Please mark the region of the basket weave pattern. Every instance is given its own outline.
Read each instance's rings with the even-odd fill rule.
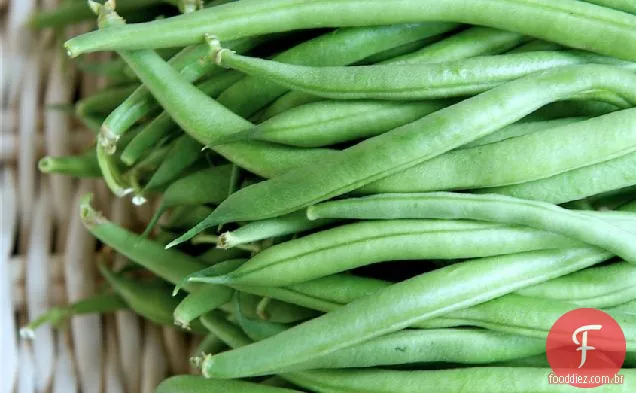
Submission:
[[[55,32],[32,32],[24,25],[35,9],[55,7],[59,0],[0,0],[0,52],[2,56],[0,80],[2,95],[0,146],[0,210],[1,214],[0,259],[0,352],[3,356],[0,371],[0,393],[21,392],[85,393],[150,392],[168,375],[189,372],[187,360],[190,350],[198,344],[175,329],[153,325],[126,311],[106,316],[91,315],[75,318],[60,329],[44,326],[36,330],[33,341],[18,338],[19,327],[52,307],[82,299],[95,293],[99,284],[94,263],[94,256],[98,245],[82,225],[78,211],[78,197],[94,191],[101,210],[115,221],[125,226],[134,226],[148,220],[149,208],[132,210],[129,201],[113,200],[101,182],[85,180],[79,182],[63,176],[39,175],[36,161],[44,155],[56,156],[76,153],[92,144],[91,132],[81,127],[73,118],[73,111],[60,109],[101,89],[106,82],[95,76],[78,74],[61,47],[64,38],[92,28],[86,26]]]

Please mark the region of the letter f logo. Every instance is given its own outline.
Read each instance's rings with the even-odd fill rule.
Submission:
[[[578,368],[582,368],[586,362],[586,355],[588,350],[595,350],[596,348],[587,345],[588,343],[588,331],[593,330],[601,330],[603,325],[587,325],[579,328],[575,330],[572,336],[573,342],[577,345],[582,345],[576,349],[581,352],[581,362]],[[580,343],[577,337],[578,334],[582,332],[582,339]]]

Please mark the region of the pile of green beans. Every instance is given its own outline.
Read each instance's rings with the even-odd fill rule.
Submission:
[[[619,323],[627,341],[622,385],[603,385],[603,392],[632,392],[636,381],[636,115],[636,9],[628,0],[397,0],[389,2],[378,0],[149,0],[116,4],[112,1],[69,4],[32,16],[34,28],[63,27],[97,17],[97,30],[71,38],[64,44],[70,56],[112,50],[114,58],[79,62],[79,68],[109,81],[102,90],[76,101],[74,115],[96,135],[95,145],[77,155],[43,158],[38,164],[41,172],[83,177],[101,177],[116,197],[132,196],[130,205],[153,204],[156,213],[144,224],[127,229],[103,216],[86,195],[79,209],[85,228],[99,240],[98,264],[105,285],[94,297],[53,309],[23,328],[25,338],[46,322],[56,326],[76,315],[130,310],[156,325],[176,325],[186,334],[202,336],[199,355],[191,360],[203,376],[171,376],[157,387],[156,393],[214,392],[413,393],[526,393],[570,391],[570,386],[550,385],[545,341],[555,322],[567,312],[581,308],[601,309]],[[572,331],[551,330],[558,339],[570,340]],[[127,262],[111,264],[115,252]]]

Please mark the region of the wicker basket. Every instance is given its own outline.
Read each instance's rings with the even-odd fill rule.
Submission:
[[[82,226],[78,212],[78,197],[90,191],[96,193],[98,206],[114,220],[129,227],[148,220],[149,208],[132,211],[130,201],[113,201],[103,184],[92,181],[76,181],[64,176],[43,176],[38,173],[37,160],[44,155],[64,155],[77,152],[91,144],[89,131],[81,128],[74,120],[71,112],[51,107],[71,103],[100,89],[105,82],[94,77],[78,74],[61,47],[62,39],[94,27],[85,26],[55,34],[51,32],[33,33],[24,25],[36,7],[54,7],[59,0],[0,0],[1,29],[0,50],[2,54],[1,77],[2,97],[0,157],[0,205],[2,229],[0,243],[0,331],[2,362],[0,369],[0,393],[19,392],[89,393],[150,392],[168,375],[189,372],[188,355],[197,343],[173,329],[152,325],[127,312],[104,316],[75,317],[63,330],[45,326],[36,330],[34,340],[18,339],[19,327],[51,307],[84,298],[94,293],[98,282],[93,259],[97,244]]]

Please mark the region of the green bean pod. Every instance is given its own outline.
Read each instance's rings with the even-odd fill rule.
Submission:
[[[523,199],[541,201],[558,204],[581,199],[595,195],[636,185],[636,153],[630,153],[618,158],[593,165],[583,167],[547,178],[520,184],[474,190],[475,193],[495,193]]]
[[[184,205],[219,204],[227,197],[230,181],[231,165],[224,165],[200,170],[180,179],[175,181],[164,191],[161,203],[145,230],[143,234],[148,234],[156,224],[163,214],[169,209],[176,206]]]
[[[173,325],[172,313],[179,303],[179,299],[171,296],[169,291],[163,283],[155,282],[150,282],[144,283],[124,277],[120,274],[116,274],[107,269],[104,265],[100,264],[99,267],[102,275],[108,282],[112,288],[127,304],[135,313],[159,325],[169,326]],[[201,334],[205,333],[205,330],[200,323],[193,323],[190,328],[194,332]]]
[[[460,326],[476,326],[493,330],[530,337],[534,337],[546,339],[554,323],[567,312],[582,307],[576,304],[548,299],[526,297],[514,294],[510,294],[466,309],[451,312],[438,318],[420,323],[418,327],[432,328]],[[625,335],[628,350],[632,351],[636,349],[636,315],[618,312],[613,312],[609,309],[612,316],[620,325]],[[568,342],[571,338],[571,332],[551,331],[557,336]],[[613,344],[602,340],[609,345]]]
[[[48,156],[44,157],[38,161],[38,168],[41,172],[50,174],[54,173],[59,174],[63,174],[81,178],[88,177],[100,177],[102,174],[99,167],[95,149],[93,147],[81,155],[61,156]]]
[[[456,28],[458,24],[439,22],[432,23],[407,24],[339,29],[302,43],[274,57],[275,61],[292,64],[319,66],[332,66],[352,64],[374,54],[404,43],[442,34]],[[218,99],[219,103],[243,117],[249,117],[288,90],[279,84],[260,77],[247,77],[226,90]]]
[[[614,159],[636,151],[636,108],[631,108],[584,121],[549,129],[483,146],[453,151],[425,162],[402,172],[360,188],[361,193],[422,192],[442,190],[482,188],[524,183],[557,175],[568,171]]]
[[[362,142],[343,151],[334,153],[323,158],[320,165],[308,165],[288,171],[280,176],[245,188],[231,195],[205,220],[171,243],[171,246],[187,240],[208,227],[228,222],[256,220],[283,215],[348,192],[372,182],[414,166],[493,132],[522,118],[545,104],[570,97],[585,91],[602,89],[615,92],[636,103],[636,74],[613,67],[596,65],[569,66],[534,74],[503,85],[434,113],[414,122]]]
[[[236,270],[226,275],[211,277],[196,277],[190,281],[197,282],[270,286],[283,286],[307,281],[378,262],[400,260],[420,260],[476,258],[546,249],[583,247],[585,243],[579,243],[568,238],[538,230],[494,224],[463,221],[404,220],[363,222],[344,225],[279,244],[262,251]]]
[[[399,103],[375,101],[352,101],[348,102],[332,101],[323,101],[311,103],[291,109],[256,126],[242,132],[219,139],[218,143],[224,143],[242,140],[259,140],[301,147],[321,147],[377,135],[411,122],[451,104],[451,101],[434,101],[410,102]]]
[[[223,40],[290,30],[324,27],[386,25],[400,23],[431,21],[446,21],[461,22],[506,30],[555,42],[563,45],[595,52],[628,60],[636,60],[636,16],[573,0],[562,0],[556,4],[549,0],[539,0],[531,2],[520,0],[490,0],[484,4],[458,2],[453,0],[400,0],[391,2],[391,10],[386,10],[386,2],[379,0],[328,0],[317,3],[309,0],[278,0],[258,3],[250,2],[236,3],[183,16],[179,16],[137,25],[130,25],[116,31],[86,33],[67,41],[65,46],[70,56],[101,50],[153,48],[196,44],[204,34],[212,32]]]
[[[501,84],[535,72],[563,66],[589,63],[608,64],[632,70],[636,64],[580,52],[535,52],[486,56],[432,64],[395,64],[348,67],[315,67],[295,65],[238,55],[213,43],[211,48],[218,64],[235,69],[256,77],[265,78],[293,90],[298,90],[317,96],[333,99],[371,99],[404,100],[435,99],[478,94]]]
[[[232,248],[241,245],[259,241],[307,231],[327,225],[337,220],[321,220],[315,221],[309,220],[303,212],[297,212],[285,216],[259,221],[251,222],[235,230],[223,233],[219,236],[218,247],[223,248]]]
[[[212,392],[235,393],[301,393],[300,391],[285,388],[275,387],[250,382],[238,381],[217,380],[207,379],[199,376],[183,375],[171,377],[163,381],[156,389],[154,393],[208,393]]]
[[[186,296],[174,309],[173,313],[174,323],[181,328],[188,330],[190,327],[190,323],[204,314],[217,308],[230,301],[234,291],[228,287],[215,285],[209,285],[202,287]]]
[[[418,329],[414,330],[405,330],[381,336],[353,346],[335,351],[306,362],[294,365],[277,373],[305,370],[343,368],[354,368],[442,362],[477,365],[517,359],[543,353],[545,352],[545,344],[543,340],[484,330],[468,329]],[[235,312],[239,326],[252,340],[257,341],[270,337],[287,329],[285,325],[253,320],[247,318],[239,312]]]
[[[390,286],[377,292],[372,296],[359,299],[339,309],[298,325],[272,337],[245,347],[205,358],[202,365],[204,375],[208,377],[233,378],[255,375],[263,375],[325,354],[343,348],[458,310],[482,303],[526,287],[573,272],[600,262],[612,256],[589,249],[568,249],[570,250],[542,251],[478,259],[441,268]]]
[[[236,348],[245,346],[250,344],[252,342],[239,327],[228,320],[226,314],[222,313],[219,311],[211,311],[200,318],[203,325],[231,348]]]
[[[75,316],[89,314],[100,314],[118,311],[129,307],[118,294],[110,292],[103,292],[89,297],[74,303],[64,306],[52,308],[19,330],[22,337],[33,337],[36,329],[47,323],[55,327],[59,326],[64,322]]]
[[[515,46],[526,38],[516,33],[483,27],[472,27],[418,50],[410,51],[399,56],[390,56],[381,62],[386,63],[396,63],[400,62],[411,63],[438,62],[456,60],[482,55],[497,54]],[[274,116],[301,105],[319,100],[321,98],[297,91],[293,91],[281,97],[268,108],[263,115],[263,119],[269,119]],[[377,61],[366,58],[364,64],[371,64]]]
[[[318,218],[393,219],[416,218],[459,219],[480,220],[518,225],[526,225],[531,227],[561,234],[576,240],[608,250],[629,262],[636,263],[636,234],[625,231],[620,227],[599,218],[567,210],[547,203],[523,200],[495,194],[477,195],[439,192],[419,194],[379,194],[373,196],[328,202],[307,208],[307,215],[309,219]]]
[[[572,302],[584,307],[591,307],[596,308],[609,307],[636,299],[636,267],[629,263],[622,262],[605,266],[588,268],[581,271],[517,291],[519,295]]]
[[[151,271],[163,279],[176,285],[182,281],[188,274],[199,271],[206,266],[193,257],[175,250],[165,250],[162,245],[132,233],[109,221],[90,206],[92,195],[85,195],[80,204],[80,212],[84,226],[97,238],[131,260]],[[187,284],[184,288],[189,291],[199,287]]]
[[[164,186],[175,181],[178,177],[201,157],[201,152],[203,148],[201,144],[187,135],[183,135],[174,141],[165,158],[147,183],[144,187],[144,191],[150,190]]]
[[[573,387],[566,384],[554,384],[549,382],[549,375],[554,372],[549,368],[511,367],[476,367],[443,370],[425,371],[359,370],[342,371],[336,370],[331,371],[327,370],[285,374],[284,377],[295,384],[315,392],[324,393],[350,393],[354,392],[379,393],[458,393],[465,391],[468,385],[471,393],[552,393],[571,392]],[[636,376],[636,370],[622,370],[620,374],[624,376],[624,384],[603,384],[603,392],[612,393],[623,393],[631,391],[635,388],[633,380]]]

